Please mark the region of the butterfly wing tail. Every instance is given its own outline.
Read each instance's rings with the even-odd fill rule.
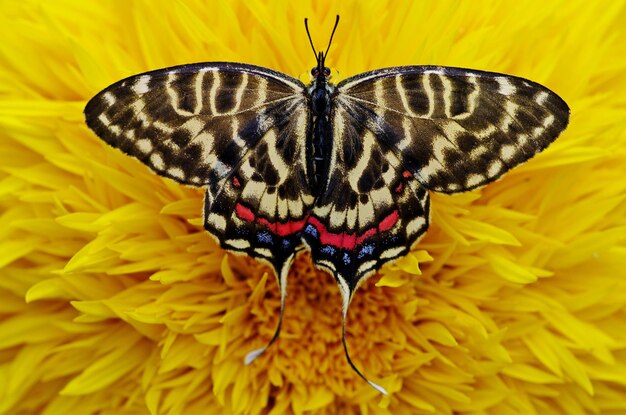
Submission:
[[[245,365],[249,365],[267,350],[279,338],[284,314],[285,304],[287,289],[287,276],[292,260],[289,260],[284,263],[280,269],[278,280],[280,291],[280,306],[279,319],[274,334],[268,343],[264,347],[253,350],[246,354],[244,361]]]
[[[387,390],[381,386],[373,382],[366,377],[362,373],[356,366],[353,362],[350,356],[347,343],[346,336],[346,332],[345,328],[346,326],[347,310],[347,306],[346,306],[343,313],[342,320],[342,342],[346,358],[351,368],[363,379],[370,385],[378,391],[384,395],[388,395]]]

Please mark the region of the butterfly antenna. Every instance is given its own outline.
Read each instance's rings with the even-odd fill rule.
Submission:
[[[333,30],[330,37],[327,49],[324,55],[324,61],[326,57],[330,48],[334,34],[338,25],[340,17],[337,15]]]
[[[308,26],[308,18],[305,18],[304,21],[305,27],[308,37],[311,46],[317,61],[317,53],[312,40]]]

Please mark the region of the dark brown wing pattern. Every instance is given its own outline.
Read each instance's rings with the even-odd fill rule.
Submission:
[[[507,171],[534,156],[552,143],[567,126],[569,119],[569,108],[559,96],[543,86],[523,78],[481,71],[433,66],[417,66],[384,69],[365,73],[345,80],[339,84],[338,104],[357,109],[366,116],[363,120],[379,139],[379,143],[392,149],[401,162],[427,189],[447,193],[467,191],[495,180]]]

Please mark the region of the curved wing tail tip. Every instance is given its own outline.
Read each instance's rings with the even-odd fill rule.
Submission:
[[[267,350],[267,346],[262,348],[256,349],[250,352],[246,355],[244,359],[244,363],[246,366],[251,364],[253,361]]]
[[[371,386],[384,395],[388,395],[388,392],[381,386],[371,381],[367,380],[367,381]]]

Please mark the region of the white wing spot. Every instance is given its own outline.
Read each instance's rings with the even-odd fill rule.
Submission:
[[[201,112],[203,105],[203,91],[202,89],[204,76],[207,71],[205,70],[201,70],[196,74],[195,81],[195,85],[194,85],[196,105],[193,113],[197,115]]]
[[[149,87],[148,85],[150,80],[150,76],[146,75],[142,75],[144,76],[139,77],[136,82],[133,86],[132,88],[135,93],[139,94],[143,94],[149,91]]]
[[[190,119],[179,127],[187,130],[190,134],[192,138],[192,139],[196,137],[197,137],[201,130],[205,127],[205,123],[204,123],[197,117],[195,117]]]
[[[394,247],[396,248],[391,248],[386,250],[381,253],[380,258],[383,259],[389,259],[398,257],[403,251],[404,251],[405,247]]]
[[[506,96],[514,95],[516,92],[517,88],[513,85],[508,77],[500,77],[496,78],[497,82],[498,82],[499,88],[498,92]]]
[[[211,114],[216,115],[220,115],[217,109],[216,102],[217,92],[221,84],[221,79],[220,75],[218,71],[213,71],[212,74],[213,78],[211,88],[209,94],[209,102],[210,106]]]
[[[425,72],[422,78],[423,86],[425,92],[428,98],[428,102],[429,108],[428,113],[424,116],[427,118],[432,118],[433,114],[434,114],[436,102],[435,101],[435,92],[431,84],[430,74],[435,74],[435,72]]]
[[[451,151],[458,150],[456,146],[442,135],[438,135],[434,137],[433,148],[433,154],[438,161],[443,165],[445,165],[445,150],[453,150]]]
[[[445,134],[450,140],[454,140],[461,135],[468,131],[458,123],[454,121],[445,122],[437,123],[441,128]]]
[[[240,84],[237,88],[235,95],[235,104],[233,108],[230,112],[231,114],[238,112],[241,105],[243,95],[247,87],[248,81],[248,74],[244,72],[242,75],[242,80]]]
[[[549,126],[553,124],[555,118],[554,115],[550,114],[544,119],[542,125],[547,128]]]
[[[530,138],[531,137],[527,134],[518,134],[517,137],[517,146],[522,147],[523,147],[529,142]]]
[[[546,91],[540,91],[535,97],[535,102],[536,102],[541,105],[543,105],[546,101],[549,95]]]
[[[106,115],[105,114],[101,114],[98,116],[98,120],[104,125],[108,127],[110,123],[110,121]]]
[[[150,161],[155,168],[159,170],[163,170],[165,166],[164,160],[163,160],[162,156],[158,153],[153,153],[150,157]]]
[[[333,209],[330,214],[329,218],[329,222],[331,226],[339,228],[340,227],[345,224],[347,214],[346,210],[339,210]]]
[[[501,170],[503,165],[501,161],[497,160],[496,159],[489,167],[487,172],[487,176],[491,178],[492,177],[496,176]]]
[[[488,137],[492,134],[497,131],[497,128],[492,124],[490,124],[490,125],[483,129],[475,132],[474,134],[478,137],[482,139],[484,139]]]
[[[441,82],[443,87],[443,91],[442,91],[444,111],[447,118],[452,118],[451,112],[452,106],[452,84],[449,78],[445,76],[438,76]]]
[[[229,173],[230,169],[229,166],[222,162],[218,160],[215,164],[214,166],[214,170],[218,173],[218,177],[221,178],[225,176]]]
[[[223,232],[225,229],[226,225],[226,221],[224,217],[223,216],[216,213],[211,213],[206,217],[206,222],[210,224],[218,230],[218,231]]]
[[[510,160],[514,157],[516,148],[512,145],[504,145],[501,149],[501,158],[506,161]]]
[[[476,77],[472,75],[468,75],[466,78],[467,82],[471,84],[473,88],[467,97],[467,111],[456,115],[451,118],[456,119],[466,119],[471,116],[475,109],[478,104],[479,99],[480,95],[480,88],[478,83]]]
[[[425,226],[426,222],[425,218],[423,217],[418,216],[412,220],[407,224],[406,229],[407,234],[412,235],[418,232]]]
[[[107,103],[107,104],[111,106],[115,104],[116,100],[115,96],[110,92],[106,92],[103,96],[103,97]]]
[[[395,78],[396,84],[396,88],[401,101],[405,110],[411,117],[415,117],[417,116],[410,107],[408,102],[407,97],[406,91],[402,84],[401,77],[402,76],[396,76]]]
[[[382,79],[374,82],[374,88],[375,96],[377,104],[381,107],[386,107],[387,105],[383,86],[383,81]]]
[[[253,250],[256,252],[256,253],[267,258],[271,258],[273,257],[272,253],[269,249],[260,247],[258,247]]]
[[[141,152],[145,154],[152,152],[153,148],[153,146],[150,140],[146,139],[140,139],[135,142],[137,149]]]
[[[513,119],[507,116],[503,116],[500,124],[499,127],[502,132],[507,133],[509,132],[511,124],[513,123]]]
[[[413,127],[411,121],[408,117],[403,117],[402,125],[403,129],[403,136],[401,140],[396,144],[397,150],[403,151],[412,144],[412,133]]]
[[[357,273],[358,274],[362,274],[372,269],[376,266],[377,261],[373,260],[370,260],[365,262],[358,268]]]
[[[170,176],[183,180],[185,179],[185,175],[184,171],[180,168],[176,167],[172,167],[167,170],[167,172]]]
[[[249,241],[242,239],[229,239],[225,241],[225,244],[230,246],[236,249],[241,249],[241,250],[249,248],[251,246]]]
[[[466,183],[467,187],[473,187],[477,185],[483,181],[484,179],[485,178],[481,175],[473,174],[467,177]]]

